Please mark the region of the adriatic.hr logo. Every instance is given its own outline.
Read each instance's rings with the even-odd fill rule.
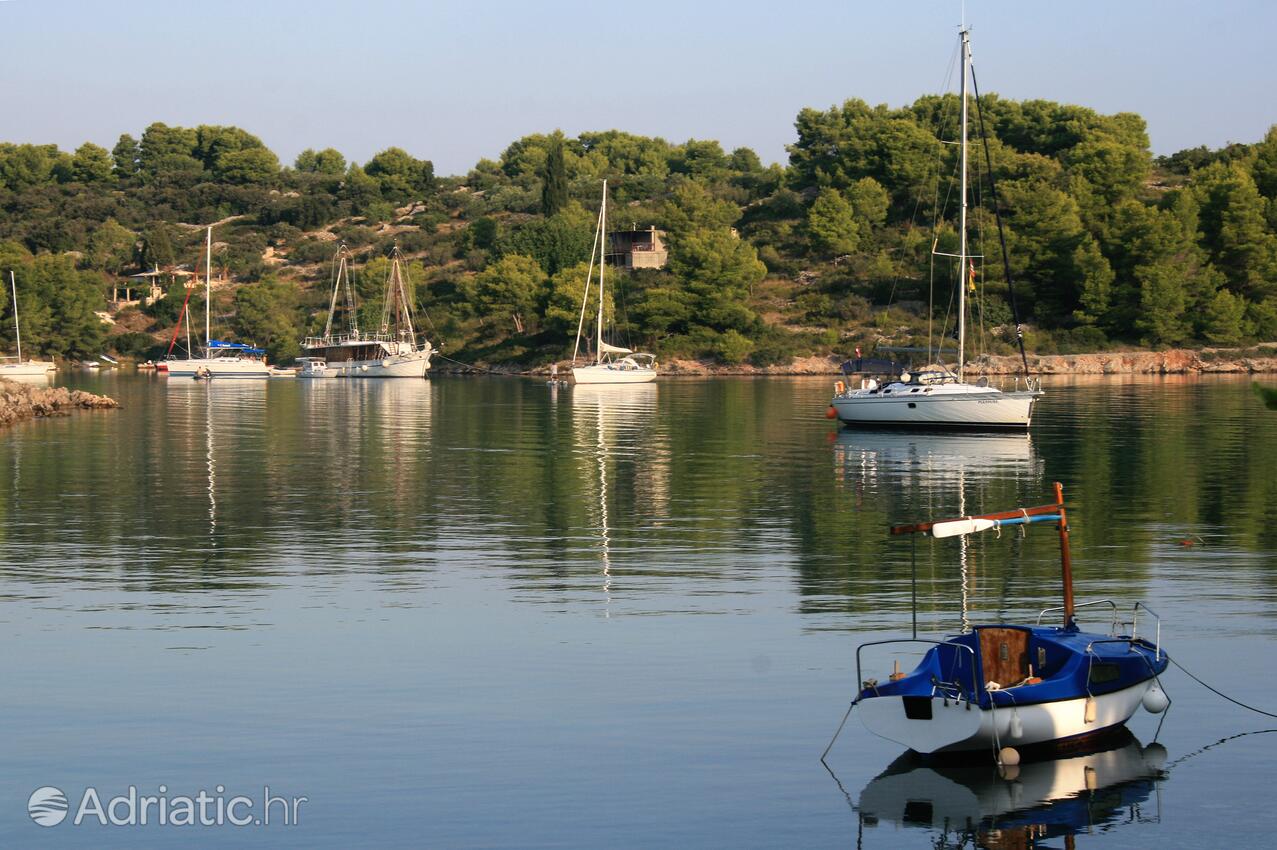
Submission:
[[[204,788],[193,794],[174,794],[162,783],[155,794],[139,794],[137,786],[129,785],[125,793],[112,796],[101,794],[94,786],[86,787],[74,806],[62,790],[54,786],[41,786],[28,797],[27,810],[33,822],[42,827],[56,827],[69,817],[73,826],[88,822],[104,826],[158,825],[163,826],[243,826],[298,825],[300,804],[309,800],[304,796],[288,797],[273,795],[269,786],[263,786],[260,796],[228,795],[224,785],[217,784],[212,793]]]
[[[51,827],[60,824],[65,818],[68,812],[68,802],[64,793],[58,788],[51,786],[44,786],[33,791],[28,800],[28,812],[33,821],[40,826]]]

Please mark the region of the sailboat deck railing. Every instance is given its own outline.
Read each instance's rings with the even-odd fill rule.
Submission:
[[[409,339],[406,332],[401,335],[382,333],[371,333],[343,334],[326,336],[308,337],[303,342],[303,347],[314,347],[336,345],[341,345],[349,343],[374,343],[378,342],[391,343],[397,343]]]

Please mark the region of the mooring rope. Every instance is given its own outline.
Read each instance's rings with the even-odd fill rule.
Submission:
[[[1190,671],[1168,654],[1166,654],[1167,659],[1178,668],[1196,682],[1225,700],[1250,711],[1271,718],[1277,719],[1277,713],[1269,712],[1247,704],[1228,695],[1208,684]]]

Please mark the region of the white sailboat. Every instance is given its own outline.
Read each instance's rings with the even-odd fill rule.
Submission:
[[[305,338],[302,344],[304,356],[298,359],[302,365],[299,376],[308,378],[337,377],[358,378],[407,377],[424,378],[435,350],[429,340],[418,342],[408,290],[403,274],[401,253],[396,246],[391,254],[379,333],[361,332],[358,326],[356,298],[349,281],[348,254],[343,244],[335,260],[334,284],[328,319],[323,336]],[[345,332],[333,333],[333,325],[340,295],[344,295],[347,328]]]
[[[19,377],[46,377],[48,373],[56,370],[56,366],[52,361],[22,359],[20,324],[14,272],[10,269],[10,276],[17,352],[15,357],[8,357],[0,358],[0,378]]]
[[[269,378],[270,372],[263,350],[239,343],[211,339],[211,239],[212,227],[208,226],[206,236],[206,291],[205,308],[206,330],[203,357],[194,357],[188,347],[188,356],[183,359],[175,358],[165,361],[166,371],[170,377],[237,378]]]
[[[630,349],[609,344],[603,339],[605,297],[604,271],[606,264],[607,240],[606,219],[607,181],[604,180],[601,206],[584,294],[573,357],[573,378],[577,384],[634,384],[652,382],[657,375],[655,355],[635,352]],[[588,305],[592,275],[596,255],[598,259],[598,300],[595,363],[581,366],[575,365],[581,344],[585,314]]]
[[[1005,392],[981,378],[973,384],[965,381],[964,369],[966,334],[966,274],[971,259],[967,242],[968,176],[968,102],[967,85],[971,70],[969,30],[964,27],[961,32],[961,128],[957,328],[958,334],[957,366],[955,371],[930,371],[915,375],[903,372],[881,384],[873,378],[863,379],[859,388],[844,387],[840,381],[831,403],[841,423],[863,426],[948,427],[1027,429],[1030,425],[1034,403],[1042,394],[1041,389],[1030,384],[1025,390]],[[869,371],[859,359],[844,367],[848,373]]]

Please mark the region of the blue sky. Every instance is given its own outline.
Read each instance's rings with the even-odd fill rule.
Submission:
[[[438,173],[463,173],[481,157],[496,157],[508,142],[528,132],[617,128],[679,141],[694,137],[753,147],[766,161],[783,161],[797,111],[804,106],[826,107],[850,97],[899,106],[941,88],[960,17],[960,2],[913,2],[656,0],[625,4],[547,0],[539,2],[408,2],[404,0],[123,0],[9,0],[0,3],[0,108],[7,142],[53,142],[69,150],[86,140],[110,147],[124,131],[137,135],[153,120],[189,126],[203,123],[236,124],[258,135],[288,163],[305,147],[335,147],[357,162],[392,144],[435,162]],[[1126,0],[1062,3],[967,0],[981,88],[1017,99],[1044,98],[1085,104],[1104,112],[1135,111],[1147,118],[1154,152],[1258,139],[1277,118],[1277,67],[1269,43],[1277,27],[1277,3]]]

